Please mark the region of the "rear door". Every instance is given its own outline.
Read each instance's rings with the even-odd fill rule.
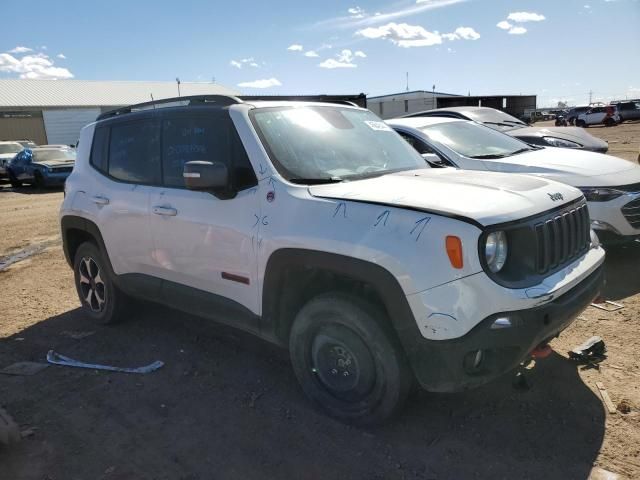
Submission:
[[[153,274],[152,242],[149,220],[149,203],[150,185],[158,184],[161,178],[160,153],[160,132],[158,120],[148,118],[130,121],[121,121],[97,127],[94,136],[90,162],[93,168],[99,172],[87,186],[86,195],[103,238],[115,273],[120,275],[133,274],[122,279],[135,281],[130,287],[141,295],[152,296],[159,290],[159,281],[152,281],[148,276]]]
[[[257,314],[258,308],[256,257],[257,253],[257,231],[260,213],[255,187],[257,183],[255,174],[227,111],[186,109],[182,111],[167,113],[162,117],[162,154],[163,186],[151,188],[151,223],[153,232],[155,268],[158,276],[172,283],[163,283],[163,296],[168,297],[176,293],[175,285],[192,287],[186,297],[198,295],[197,291],[212,294],[204,297],[221,301],[232,300]],[[230,176],[236,186],[237,194],[234,198],[221,199],[208,192],[192,191],[185,188],[182,168],[186,162],[196,160],[226,163]],[[184,299],[176,298],[177,303]]]

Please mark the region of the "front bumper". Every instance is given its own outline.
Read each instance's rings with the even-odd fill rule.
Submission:
[[[484,384],[513,369],[526,358],[535,347],[548,341],[558,335],[598,296],[603,282],[603,267],[600,266],[586,278],[573,288],[554,300],[538,307],[494,314],[486,318],[465,335],[456,339],[438,341],[419,338],[408,353],[417,379],[423,388],[430,391],[447,392],[464,390]],[[491,327],[498,318],[510,318],[511,327],[492,329]]]
[[[70,174],[70,172],[66,172],[62,173],[48,173],[43,176],[43,180],[46,186],[56,186],[63,185]]]

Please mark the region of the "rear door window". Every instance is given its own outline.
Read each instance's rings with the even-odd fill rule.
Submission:
[[[152,120],[139,120],[115,125],[111,127],[111,133],[109,141],[109,153],[108,172],[110,176],[116,179],[128,182],[142,184],[159,184],[161,175],[160,156],[160,127],[159,122]]]

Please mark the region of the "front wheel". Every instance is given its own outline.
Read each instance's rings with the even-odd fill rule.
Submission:
[[[587,125],[585,121],[583,120],[576,120],[575,124],[576,124],[577,128],[578,127],[586,128]]]
[[[34,175],[34,184],[33,184],[36,189],[42,189],[46,186],[45,185],[44,179],[41,173],[37,172]]]
[[[298,313],[293,324],[289,342],[291,359],[295,373],[306,395],[325,411],[341,421],[361,425],[369,425],[381,423],[397,412],[403,404],[410,390],[413,377],[402,350],[384,315],[371,304],[356,297],[335,293],[321,295],[309,301]]]
[[[95,322],[101,324],[107,324],[114,323],[122,319],[129,307],[130,301],[126,295],[116,287],[111,278],[106,262],[97,246],[90,242],[85,242],[78,247],[74,259],[74,273],[76,289],[85,314]]]

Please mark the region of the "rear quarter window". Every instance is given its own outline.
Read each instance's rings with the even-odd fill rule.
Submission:
[[[143,184],[159,184],[161,175],[160,158],[160,127],[159,122],[152,120],[141,120],[112,125],[109,141],[109,149],[108,172],[111,177],[127,182]]]
[[[107,173],[108,151],[109,128],[105,127],[99,127],[95,129],[92,144],[90,158],[90,164],[100,172]]]

